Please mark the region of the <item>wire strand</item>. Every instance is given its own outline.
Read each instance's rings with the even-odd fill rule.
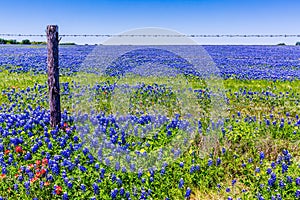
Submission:
[[[135,34],[128,35],[124,34],[119,35],[109,34],[61,34],[60,37],[109,37],[107,38],[114,37],[177,37],[198,38],[204,38],[225,37],[262,37],[266,38],[279,37],[300,37],[300,35],[292,34],[266,34],[268,35],[260,34],[250,34],[252,35],[246,34],[238,34],[234,35],[230,34],[221,34],[211,35],[203,34],[205,35],[193,34],[185,34],[181,35],[181,34],[176,35],[166,34],[149,34],[133,35]],[[40,34],[16,34],[4,33],[0,33],[0,36],[19,37],[46,37],[46,35]]]

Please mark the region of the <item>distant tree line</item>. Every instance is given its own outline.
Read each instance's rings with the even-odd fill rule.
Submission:
[[[14,39],[10,39],[8,40],[1,38],[0,39],[0,44],[15,44],[30,45],[30,44],[37,45],[44,45],[48,44],[46,42],[38,41],[30,41],[29,39],[25,39],[20,42]],[[74,43],[68,42],[70,43],[60,43],[60,45],[77,45]]]

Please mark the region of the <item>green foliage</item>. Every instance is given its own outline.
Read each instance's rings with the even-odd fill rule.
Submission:
[[[0,44],[6,44],[6,40],[2,38],[0,38]]]
[[[59,45],[75,45],[77,44],[72,42],[69,42],[65,43],[59,43]]]
[[[31,44],[30,40],[29,39],[25,39],[23,40],[22,40],[21,44],[27,44],[25,45],[30,44]]]

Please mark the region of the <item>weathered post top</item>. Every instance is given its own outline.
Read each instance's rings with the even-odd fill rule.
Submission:
[[[47,28],[46,32],[47,36],[47,45],[48,55],[47,59],[48,75],[48,88],[49,94],[50,116],[50,124],[53,128],[54,127],[60,124],[61,120],[61,115],[60,96],[59,75],[59,68],[58,47],[59,42],[58,35],[58,26],[56,25],[48,25]]]

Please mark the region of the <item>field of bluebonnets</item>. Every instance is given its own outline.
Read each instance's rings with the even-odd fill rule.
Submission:
[[[89,71],[81,71],[80,66],[95,46],[60,46],[61,100],[63,113],[61,126],[52,129],[49,124],[49,118],[46,67],[47,52],[45,46],[24,46],[2,45],[0,49],[0,87],[1,91],[0,104],[0,193],[1,199],[261,199],[300,199],[300,112],[300,47],[292,46],[204,46],[220,71],[224,86],[226,115],[216,121],[210,119],[209,111],[213,93],[204,80],[191,70],[185,70],[183,61],[177,58],[175,65],[172,56],[165,64],[182,72],[172,76],[173,83],[187,82],[184,86],[193,100],[189,103],[202,114],[190,124],[182,116],[181,101],[172,85],[165,84],[162,77],[136,75],[120,79],[123,75],[132,70],[130,65],[123,65],[122,60],[106,70],[106,74],[101,76]],[[142,167],[135,158],[145,162],[153,152],[159,154],[154,158],[159,159],[162,148],[173,140],[187,134],[195,136],[183,142],[186,148],[171,147],[169,156],[160,164],[146,167]],[[130,59],[130,64],[143,64],[143,59],[150,55],[151,59],[159,59],[167,54],[158,50],[136,51],[124,56]],[[129,91],[128,106],[122,111],[124,115],[119,115],[114,112],[123,108],[119,101],[113,100],[115,91],[120,88]],[[75,104],[82,101],[87,93],[89,97],[88,102],[80,104],[84,109],[93,104],[95,109],[77,113]],[[156,115],[147,111],[158,107],[166,115]],[[116,152],[123,152],[126,159],[121,161],[114,156]],[[84,143],[89,133],[92,138],[90,148]],[[206,141],[209,135],[214,135],[213,142]],[[114,101],[120,104],[116,109]],[[87,77],[82,80],[77,77]]]

